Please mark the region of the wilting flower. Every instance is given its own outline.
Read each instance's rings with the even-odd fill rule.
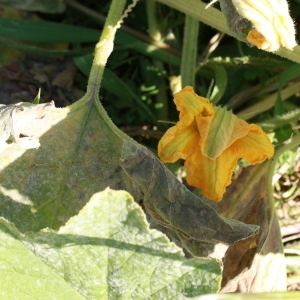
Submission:
[[[259,163],[271,157],[274,152],[274,148],[267,136],[260,127],[254,124],[249,124],[243,120],[236,117],[231,111],[227,111],[225,108],[213,106],[208,99],[198,96],[189,85],[175,95],[174,101],[178,110],[180,111],[179,120],[176,125],[168,129],[160,141],[158,147],[158,154],[162,162],[174,162],[180,158],[185,160],[185,164],[187,171],[187,182],[193,186],[199,187],[207,198],[217,201],[221,200],[226,188],[231,182],[232,173],[236,167],[238,159],[243,158],[250,164],[254,164]]]
[[[238,14],[251,21],[255,29],[251,30],[247,36],[247,40],[261,49],[269,51],[277,51],[281,46],[290,49],[296,46],[295,35],[295,30],[293,21],[290,16],[287,1],[285,0],[232,0],[233,5],[236,7]]]

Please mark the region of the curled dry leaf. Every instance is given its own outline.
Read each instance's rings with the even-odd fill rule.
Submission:
[[[49,103],[36,105],[29,103],[20,103],[12,105],[0,105],[0,152],[6,149],[10,144],[15,143],[22,148],[28,149],[37,148],[40,146],[39,139],[39,133],[48,121],[49,120],[48,115],[51,110],[55,107],[53,100]]]
[[[266,175],[268,163],[245,169],[241,175],[228,189],[225,194],[223,201],[219,203],[207,202],[215,208],[220,215],[239,220],[248,224],[255,224],[260,226],[259,233],[236,243],[228,248],[223,260],[224,262],[222,289],[221,292],[226,293],[238,292],[245,293],[282,291],[286,290],[286,278],[285,261],[281,239],[281,235],[276,213],[273,204],[273,200],[266,197]]]

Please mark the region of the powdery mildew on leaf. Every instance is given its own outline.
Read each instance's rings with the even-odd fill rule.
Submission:
[[[221,274],[220,266],[216,261],[205,259],[185,259],[182,250],[169,241],[162,233],[156,230],[150,230],[142,210],[133,200],[129,194],[123,191],[113,191],[108,189],[103,192],[96,194],[78,214],[70,219],[58,232],[48,230],[35,234],[22,235],[11,225],[2,220],[3,234],[2,238],[6,241],[10,240],[23,251],[11,253],[11,248],[6,242],[6,247],[2,248],[3,258],[9,251],[11,258],[11,268],[15,268],[13,275],[19,277],[22,268],[27,267],[29,276],[35,270],[41,270],[38,277],[50,281],[56,281],[58,287],[65,286],[65,293],[73,290],[74,298],[71,293],[68,299],[82,299],[74,296],[78,295],[85,299],[178,299],[181,295],[192,297],[201,294],[217,292],[220,286]],[[7,299],[17,295],[14,288],[19,282],[11,282],[8,288],[4,287],[1,292]],[[19,265],[14,265],[15,259],[20,259],[28,256],[28,261],[18,261]],[[62,299],[59,294],[55,296],[55,288],[52,296]],[[20,287],[20,291],[27,286],[24,282],[24,287]],[[4,280],[5,276],[0,276],[0,280]],[[41,294],[45,291],[41,285]]]
[[[68,299],[81,300],[85,299],[55,272],[52,267],[46,264],[39,259],[32,250],[28,249],[26,245],[26,238],[18,232],[14,226],[2,218],[0,218],[0,288],[0,299],[30,299],[55,299]]]
[[[57,229],[80,210],[89,200],[92,195],[109,187],[128,191],[137,202],[144,201],[147,213],[165,230],[179,243],[188,247],[190,251],[198,256],[207,255],[218,241],[229,244],[252,235],[258,228],[253,225],[245,225],[239,222],[219,217],[217,213],[185,188],[156,158],[152,153],[126,136],[111,124],[106,123],[100,113],[97,103],[91,104],[89,98],[84,98],[67,109],[56,109],[50,114],[54,125],[40,138],[41,146],[37,149],[28,150],[20,156],[19,148],[12,146],[9,151],[4,151],[0,157],[0,178],[2,194],[0,200],[1,216],[16,224],[19,229],[24,232],[31,230],[35,231],[47,227]],[[7,166],[7,159],[14,162]],[[17,196],[13,191],[18,190]]]
[[[227,244],[231,244],[238,240],[251,235],[255,232],[255,228],[233,220],[221,218],[210,206],[205,204],[197,197],[185,188],[168,169],[163,166],[156,157],[152,156],[147,149],[124,139],[123,146],[123,154],[121,160],[121,165],[123,169],[140,188],[144,196],[143,200],[146,210],[157,223],[165,228],[176,241],[182,244],[192,253],[197,256],[206,255],[211,251],[216,243],[221,242]]]

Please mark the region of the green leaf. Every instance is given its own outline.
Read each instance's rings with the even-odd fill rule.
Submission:
[[[66,5],[64,1],[62,0],[54,0],[50,1],[38,0],[1,0],[0,3],[14,7],[21,10],[32,11],[37,11],[45,13],[62,13],[65,11]]]
[[[0,221],[0,267],[0,298],[5,299],[76,299],[87,299],[81,295],[60,276],[50,265],[42,261],[33,251],[28,243],[31,242],[35,245],[41,247],[34,239],[30,240],[18,232],[12,224],[1,218]]]
[[[279,292],[275,293],[263,293],[243,294],[221,294],[206,296],[202,296],[193,298],[193,300],[255,300],[259,299],[262,300],[267,299],[265,300],[273,299],[294,300],[298,300],[300,296],[300,292]]]
[[[34,234],[21,235],[13,225],[2,219],[0,225],[0,258],[2,266],[0,270],[1,297],[7,299],[15,299],[23,294],[41,299],[178,299],[181,295],[192,297],[201,294],[217,292],[219,288],[221,279],[221,272],[220,265],[216,261],[205,259],[185,259],[182,250],[169,241],[162,233],[156,230],[150,230],[145,215],[139,205],[135,203],[130,195],[123,191],[114,191],[108,189],[94,195],[77,216],[72,217],[58,232],[47,230]]]
[[[39,104],[40,100],[41,92],[41,88],[39,88],[37,96],[35,98],[32,103],[35,104]]]
[[[278,128],[274,131],[275,133],[275,137],[277,141],[278,144],[283,143],[285,141],[286,141],[292,137],[293,133],[294,133],[292,128],[290,124],[287,124]]]
[[[24,41],[41,42],[63,42],[67,43],[90,42],[96,42],[98,39],[100,32],[101,31],[97,30],[76,26],[45,21],[33,20],[18,20],[0,19],[0,36],[12,39],[16,39]]]
[[[168,64],[171,64],[175,66],[180,66],[180,57],[174,55],[169,52],[164,51],[154,45],[149,45],[149,44],[138,39],[131,35],[119,30],[116,34],[116,38],[115,42],[122,45],[124,47],[121,49],[132,49],[147,56],[160,60]]]
[[[258,125],[262,127],[264,131],[271,132],[275,130],[275,129],[285,125],[289,123],[294,122],[300,118],[300,109],[294,109],[284,114],[277,116],[274,118],[267,120],[264,121],[258,124]]]
[[[257,231],[257,227],[219,217],[217,213],[184,187],[172,173],[146,148],[138,144],[116,128],[104,113],[100,103],[94,101],[93,95],[87,95],[70,107],[59,109],[53,109],[48,115],[44,117],[45,125],[38,127],[35,136],[39,139],[41,146],[37,149],[24,150],[16,144],[10,144],[0,155],[0,211],[2,216],[15,224],[22,231],[36,231],[47,227],[57,229],[67,221],[71,216],[76,215],[89,200],[92,195],[108,187],[125,190],[129,192],[137,202],[143,201],[143,205],[148,213],[167,233],[169,228],[171,234],[175,231],[179,238],[183,240],[188,238],[187,247],[191,241],[199,247],[198,257],[202,250],[206,252],[219,242],[230,244],[251,235]],[[19,119],[26,119],[26,115],[20,115]]]
[[[279,79],[278,95],[275,103],[274,112],[275,116],[277,116],[285,113],[285,111],[283,105],[283,101],[281,97],[281,91],[283,88],[287,83],[289,81],[292,79],[299,77],[300,68],[299,64],[294,64],[288,68],[281,73]]]
[[[213,68],[215,76],[215,82],[214,87],[210,96],[210,101],[215,104],[219,102],[223,96],[225,92],[227,87],[228,79],[226,70],[223,66],[219,65],[213,64]]]
[[[131,102],[132,102],[133,94],[124,82],[116,75],[110,70],[107,68],[105,68],[101,86],[113,94],[118,96],[126,101]],[[93,56],[91,54],[87,54],[87,55],[75,57],[73,59],[75,64],[81,72],[88,76],[90,72],[93,60]]]
[[[14,40],[7,38],[0,37],[0,43],[8,48],[11,53],[12,49],[11,48],[20,50],[23,52],[41,56],[45,57],[62,56],[76,56],[83,55],[87,53],[91,53],[94,49],[91,47],[84,47],[77,49],[56,50],[55,48],[55,44],[45,43],[47,44],[39,45],[35,44],[32,42],[30,42]],[[7,60],[4,61],[7,62]]]
[[[284,104],[283,106],[283,101],[280,95],[280,90],[278,93],[278,96],[275,103],[274,108],[274,115],[277,116],[281,115],[285,113]]]
[[[98,30],[65,24],[61,24],[52,22],[35,20],[18,20],[0,19],[0,37],[24,41],[39,42],[55,42],[74,43],[97,42],[101,32]],[[176,66],[180,66],[180,58],[172,54],[162,50],[155,46],[141,41],[127,33],[121,31],[117,31],[115,43],[137,51],[151,57],[156,58],[162,61]],[[23,46],[17,43],[16,47],[21,47]],[[13,47],[14,43],[10,41],[11,46]]]

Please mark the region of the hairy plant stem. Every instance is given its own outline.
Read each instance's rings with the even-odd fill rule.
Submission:
[[[113,50],[114,40],[116,32],[118,28],[118,23],[120,20],[125,6],[126,0],[113,0],[111,4],[109,12],[101,35],[100,40],[96,45],[94,58],[88,82],[87,91],[87,95],[91,96],[94,101],[99,102],[99,92],[103,75],[104,69],[108,59]]]
[[[181,64],[181,77],[182,87],[189,85],[195,88],[195,76],[196,68],[197,48],[198,40],[199,24],[198,20],[186,14],[185,18],[184,37],[183,46],[183,50]]]
[[[117,30],[120,26],[120,23],[123,17],[124,19],[123,13],[126,1],[127,0],[112,0],[109,12],[101,35],[100,40],[96,45],[95,50],[95,54],[91,70],[88,81],[87,90],[86,95],[82,98],[83,102],[89,101],[91,106],[95,105],[99,113],[107,125],[112,131],[118,135],[123,137],[124,139],[128,139],[135,143],[134,140],[117,128],[108,115],[106,111],[102,105],[99,100],[99,93],[102,79],[106,63],[109,57],[113,50],[115,35]],[[73,105],[81,105],[82,102],[78,101]],[[138,0],[133,0],[134,5]]]
[[[241,41],[246,42],[246,40],[239,37],[235,34],[231,32],[227,24],[225,17],[222,12],[217,9],[210,7],[206,9],[207,4],[197,0],[157,0],[162,3],[163,3],[188,15],[222,32],[232,36]],[[293,50],[289,50],[281,47],[278,51],[274,52],[274,54],[281,56],[293,61],[300,63],[300,46],[296,46]]]
[[[102,79],[105,67],[108,59],[113,50],[115,35],[117,30],[120,26],[120,23],[123,17],[124,19],[123,13],[126,2],[126,0],[112,0],[111,6],[99,41],[96,45],[95,50],[95,54],[91,70],[88,81],[87,90],[85,97],[84,96],[85,101],[89,101],[92,105],[94,104],[98,108],[99,113],[106,123],[111,129],[114,132],[118,135],[124,137],[122,138],[133,140],[128,136],[118,129],[109,117],[106,111],[102,105],[99,100],[99,93]],[[137,0],[133,2],[136,3]]]

